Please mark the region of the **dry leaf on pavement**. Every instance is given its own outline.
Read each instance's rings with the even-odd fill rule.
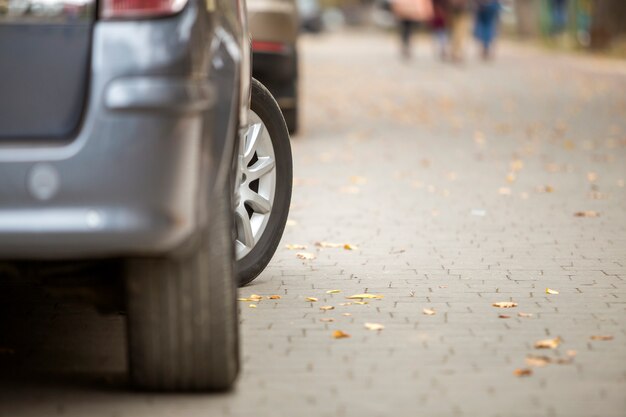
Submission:
[[[333,289],[331,290],[327,290],[326,293],[329,294],[334,294],[339,293],[342,291],[338,289]]]
[[[305,260],[312,260],[316,258],[316,257],[313,253],[305,252],[300,252],[296,254],[296,256],[297,258]]]
[[[501,187],[498,189],[498,193],[502,195],[511,195],[511,189],[508,187]]]
[[[350,179],[351,182],[356,185],[362,185],[367,183],[367,179],[365,177],[359,176],[351,176]]]
[[[343,245],[343,248],[346,250],[358,250],[358,247],[356,245],[352,245],[352,244],[347,243]]]
[[[545,292],[547,293],[545,294],[558,295],[559,293],[560,292],[549,288],[546,288]]]
[[[518,312],[518,317],[527,318],[529,318],[533,316],[533,314],[532,313]]]
[[[273,300],[277,299],[281,299],[281,296],[279,295],[272,295],[268,297],[269,299]]]
[[[376,323],[365,323],[364,325],[366,329],[374,331],[378,331],[384,329],[384,325]]]
[[[299,223],[296,220],[288,219],[286,223],[286,226],[292,227],[297,225]]]
[[[350,335],[340,330],[335,330],[332,335],[333,338],[338,339],[345,338],[349,338],[350,336]]]
[[[509,319],[511,316],[503,314],[500,314],[498,317],[502,319]]]
[[[309,302],[316,302],[319,300],[315,297],[306,297],[305,300]]]
[[[257,305],[255,304],[251,304],[247,307],[252,308],[257,308]]]
[[[363,294],[355,294],[345,298],[350,299],[382,299],[383,297],[383,295],[373,294],[365,293],[361,293]]]
[[[325,322],[328,323],[336,321],[333,319],[335,318],[321,318],[319,319],[321,322]]]
[[[307,248],[307,246],[306,245],[296,244],[288,244],[284,246],[286,247],[285,248],[289,250],[306,250]]]
[[[332,306],[326,305],[328,306],[322,306],[321,305],[320,310],[325,311],[333,310],[336,307]]]
[[[556,336],[558,337],[556,337],[552,339],[545,339],[535,342],[534,347],[538,349],[555,349],[560,345],[562,341],[560,337]]]
[[[511,308],[516,307],[519,305],[515,302],[505,301],[501,302],[497,302],[492,304],[493,307],[502,308]]]
[[[335,243],[322,241],[320,242],[315,242],[315,246],[322,248],[341,248],[343,245],[340,243]]]
[[[552,362],[551,358],[547,357],[548,356],[532,355],[528,355],[526,358],[526,364],[529,366],[543,367],[551,363]]]
[[[423,314],[426,315],[435,315],[436,313],[437,312],[433,309],[429,308],[424,308],[423,310]]]
[[[352,314],[350,313],[344,313],[341,315],[346,316],[352,316]]]
[[[586,211],[581,211],[574,213],[574,216],[577,217],[581,217],[592,218],[599,217],[600,214],[597,212],[592,210],[588,210]]]
[[[514,375],[519,377],[526,376],[531,376],[533,372],[532,369],[526,368],[517,368],[519,369],[515,369],[513,372]]]
[[[611,335],[592,335],[590,338],[592,339],[590,340],[605,341],[613,340],[614,337]]]

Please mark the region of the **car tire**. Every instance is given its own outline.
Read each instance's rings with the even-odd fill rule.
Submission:
[[[253,78],[251,97],[251,110],[259,116],[269,134],[275,157],[276,181],[275,195],[270,216],[266,227],[259,240],[247,255],[237,261],[236,266],[239,285],[243,286],[254,280],[266,267],[274,254],[281,239],[288,216],[292,189],[292,158],[290,140],[286,125],[279,106],[268,90],[259,82]]]
[[[295,134],[298,130],[298,110],[297,106],[292,108],[284,109],[282,111],[288,130],[289,134]]]
[[[154,259],[134,259],[127,262],[126,293],[128,324],[128,351],[131,382],[136,388],[165,391],[201,391],[226,390],[232,386],[239,370],[238,324],[232,238],[233,226],[230,186],[225,192],[211,200],[212,215],[206,231],[199,239],[198,245],[185,256]]]

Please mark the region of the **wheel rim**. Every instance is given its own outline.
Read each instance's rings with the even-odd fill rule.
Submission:
[[[240,260],[250,253],[261,238],[267,227],[273,206],[276,187],[276,176],[274,148],[268,131],[262,120],[254,111],[250,111],[249,122],[249,127],[245,135],[239,154],[239,161],[238,178],[239,182],[235,213],[237,235],[235,243],[236,249],[236,259]]]

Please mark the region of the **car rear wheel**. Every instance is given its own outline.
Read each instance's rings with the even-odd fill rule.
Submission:
[[[228,389],[234,383],[239,367],[238,336],[238,323],[236,303],[236,281],[234,275],[232,236],[233,225],[230,192],[229,186],[222,194],[212,198],[212,216],[206,232],[201,237],[196,247],[187,256],[152,259],[137,259],[129,261],[126,282],[128,325],[128,343],[130,378],[133,385],[143,389],[174,391],[199,391]]]
[[[253,80],[251,98],[250,125],[240,150],[238,195],[235,207],[236,234],[235,247],[239,285],[244,285],[254,280],[267,265],[275,252],[283,233],[289,210],[292,187],[292,159],[289,135],[279,106],[266,88],[256,80]]]

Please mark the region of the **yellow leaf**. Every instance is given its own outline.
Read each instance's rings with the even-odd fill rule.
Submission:
[[[597,212],[592,210],[588,210],[586,211],[581,211],[574,213],[574,216],[576,217],[580,217],[593,218],[598,217],[601,215]]]
[[[333,310],[336,307],[332,306],[322,306],[321,305],[320,310],[325,311]]]
[[[510,308],[517,307],[518,304],[514,302],[506,301],[502,302],[497,302],[492,304],[493,307],[502,308]]]
[[[257,308],[257,305],[255,304],[251,304],[250,303],[249,308]]]
[[[286,223],[287,226],[290,227],[296,226],[298,223],[297,221],[290,219],[288,219]]]
[[[245,302],[256,301],[258,301],[251,298],[238,298],[237,301]]]
[[[322,248],[341,248],[343,244],[339,243],[334,243],[322,241],[320,242],[315,242],[315,246]]]
[[[354,245],[347,243],[348,244],[344,244],[343,247],[346,250],[358,250],[358,247]]]
[[[545,292],[548,294],[554,295],[558,295],[559,293],[558,291],[548,288],[546,288]]]
[[[307,246],[306,245],[296,244],[288,244],[284,246],[286,247],[284,248],[291,250],[306,250],[307,248]]]
[[[517,159],[510,162],[510,169],[513,171],[519,171],[523,168],[524,164],[522,160]]]
[[[538,340],[540,341],[535,342],[534,347],[538,349],[555,349],[560,345],[562,341],[560,337],[556,336],[558,337],[551,339]]]
[[[272,295],[268,297],[269,299],[273,300],[277,299],[281,299],[281,296],[279,295]]]
[[[362,294],[356,294],[345,298],[349,299],[382,299],[383,297],[383,295],[364,293]]]
[[[591,340],[602,341],[606,341],[613,340],[614,337],[611,335],[593,335],[592,337],[591,335]]]
[[[327,290],[326,293],[329,294],[334,294],[339,293],[342,291],[338,289],[334,289],[332,290]]]
[[[255,294],[251,294],[249,298],[253,300],[258,301],[262,300],[263,297],[259,295]]]
[[[378,331],[384,329],[384,325],[376,323],[365,323],[364,325],[366,329],[374,331]]]
[[[532,369],[526,368],[518,368],[513,371],[514,375],[519,377],[526,376],[531,376],[532,374]]]
[[[352,314],[350,313],[344,313],[341,315],[346,316],[352,316]]]
[[[351,176],[350,179],[351,182],[356,185],[362,185],[367,183],[367,179],[365,177],[357,176]]]
[[[593,182],[597,181],[598,177],[598,174],[594,172],[588,172],[587,174],[587,178],[589,182]]]
[[[350,335],[340,330],[335,330],[332,335],[333,338],[338,339],[345,338],[349,338],[350,336]]]
[[[360,305],[364,305],[369,303],[365,301],[364,301],[354,301],[354,304]]]
[[[533,355],[528,355],[526,358],[526,364],[529,366],[543,367],[551,363],[552,361],[549,357],[545,356]]]
[[[297,258],[305,260],[312,260],[316,258],[316,257],[313,253],[305,252],[300,252],[296,254],[296,256]]]
[[[341,303],[338,305],[343,306],[348,306],[352,304],[351,302],[344,302],[346,303]]]
[[[306,297],[306,299],[305,300],[309,302],[317,302],[318,300],[317,298],[313,297]]]
[[[426,315],[435,315],[436,313],[437,312],[433,309],[429,308],[424,308],[423,310],[423,314]]]

